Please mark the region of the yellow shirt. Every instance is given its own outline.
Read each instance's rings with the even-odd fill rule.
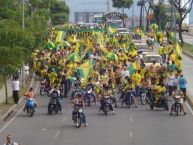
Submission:
[[[141,82],[141,78],[140,74],[136,73],[133,75],[133,81],[134,79],[135,86],[140,86]]]

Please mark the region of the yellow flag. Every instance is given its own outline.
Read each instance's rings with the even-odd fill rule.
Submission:
[[[63,31],[59,31],[57,34],[55,42],[58,43],[60,43],[62,40],[64,33]]]
[[[94,51],[95,51],[95,48],[90,40],[91,39],[87,39],[87,46]]]
[[[182,52],[182,51],[178,43],[176,45],[176,53],[181,56]]]
[[[108,29],[110,33],[115,33],[116,31],[116,29],[111,26],[110,25]]]
[[[133,63],[132,64],[135,70],[139,70],[140,68],[140,66],[138,62],[136,61]]]

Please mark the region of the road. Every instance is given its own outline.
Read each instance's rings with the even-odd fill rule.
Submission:
[[[188,43],[189,44],[193,45],[193,36],[189,35],[185,33],[183,33],[183,38],[184,42]],[[179,35],[180,34],[176,33],[177,38],[179,39]]]
[[[183,145],[192,145],[193,139],[193,128],[192,124],[193,120],[192,114],[186,109],[188,113],[186,116],[182,115],[178,117],[174,116],[169,116],[168,112],[162,110],[152,111],[150,110],[148,105],[143,106],[141,105],[137,108],[118,108],[116,111],[116,115],[109,114],[108,116],[103,115],[103,113],[99,114],[97,107],[93,104],[91,108],[85,107],[85,113],[87,117],[89,126],[85,127],[81,127],[80,129],[75,128],[73,123],[71,119],[71,115],[72,109],[68,99],[63,100],[63,113],[54,115],[51,116],[47,115],[47,106],[49,98],[45,96],[40,96],[36,93],[38,104],[37,112],[34,117],[28,118],[24,112],[20,112],[16,118],[3,130],[0,130],[0,144],[3,144],[4,139],[7,134],[12,134],[15,139],[23,145]]]
[[[82,127],[79,129],[75,128],[71,118],[71,114],[72,110],[71,105],[68,99],[63,100],[63,112],[52,116],[47,115],[47,105],[49,101],[49,98],[45,96],[39,96],[37,92],[38,109],[34,117],[28,118],[25,113],[20,110],[16,117],[5,123],[0,125],[0,144],[4,143],[6,134],[12,134],[16,141],[20,142],[23,145],[89,145],[192,145],[193,139],[193,116],[187,107],[185,108],[187,112],[187,116],[181,115],[179,117],[173,116],[169,116],[169,112],[163,111],[164,110],[151,111],[148,105],[143,106],[141,105],[137,108],[120,108],[116,109],[116,115],[111,114],[107,116],[98,113],[98,108],[94,105],[90,108],[86,107],[84,111],[87,117],[89,127]],[[188,81],[188,92],[193,95],[193,90],[191,86],[193,86],[193,78],[192,76],[193,72],[192,65],[193,67],[193,62],[190,58],[183,56],[183,66],[184,64],[183,72]],[[36,82],[33,87],[39,91],[38,82]]]

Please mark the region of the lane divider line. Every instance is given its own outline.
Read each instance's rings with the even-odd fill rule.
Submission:
[[[56,139],[60,136],[61,132],[62,131],[57,131],[54,137]]]

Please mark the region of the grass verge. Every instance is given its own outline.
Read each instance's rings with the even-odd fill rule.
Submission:
[[[190,44],[184,43],[183,50],[184,50],[192,54],[193,54],[193,46]]]

